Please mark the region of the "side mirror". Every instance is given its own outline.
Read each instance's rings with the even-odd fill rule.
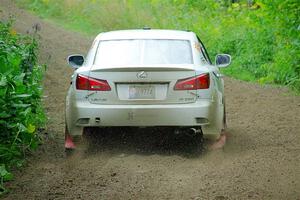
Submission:
[[[227,67],[231,62],[231,56],[227,54],[218,54],[215,59],[215,62],[216,66],[221,68],[222,67]]]
[[[75,69],[76,69],[82,66],[84,62],[84,56],[80,55],[70,55],[69,57],[68,55],[67,61],[69,65]]]

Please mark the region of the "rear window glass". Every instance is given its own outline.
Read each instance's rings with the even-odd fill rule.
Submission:
[[[120,65],[140,65],[163,64],[193,64],[192,52],[190,42],[187,40],[157,40],[148,39],[146,40],[117,40],[101,41],[98,47],[97,52],[94,63],[96,65],[107,65],[111,66]]]

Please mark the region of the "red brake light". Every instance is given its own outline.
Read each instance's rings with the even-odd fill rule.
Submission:
[[[107,81],[105,80],[96,79],[81,75],[78,74],[77,76],[76,83],[76,89],[81,90],[85,90],[102,91],[110,91],[111,89]]]
[[[210,79],[209,74],[200,74],[202,75],[198,75],[198,76],[185,79],[178,80],[175,85],[174,88],[174,90],[191,90],[204,89],[208,89],[210,84]]]
[[[88,77],[83,76],[78,74],[76,80],[76,89],[81,90],[88,90],[89,88],[89,82]]]

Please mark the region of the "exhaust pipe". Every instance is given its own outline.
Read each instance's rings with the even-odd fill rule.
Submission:
[[[195,128],[191,128],[192,131],[196,134],[202,134],[202,132],[201,128],[197,129]]]
[[[192,137],[197,135],[198,134],[202,134],[202,130],[201,129],[191,128],[189,129],[188,129],[186,133],[190,136]]]
[[[198,134],[202,135],[203,134],[201,128],[196,129],[198,128],[182,128],[180,129],[176,129],[174,133],[177,135],[180,134],[185,134],[191,137],[193,137],[197,135]]]

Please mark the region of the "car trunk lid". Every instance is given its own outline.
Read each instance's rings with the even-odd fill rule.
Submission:
[[[187,103],[191,103],[196,101],[196,94],[194,90],[174,90],[174,86],[178,80],[196,76],[195,75],[194,65],[170,65],[166,66],[162,65],[157,65],[155,66],[148,66],[106,67],[100,67],[93,66],[89,74],[89,77],[102,80],[106,80],[111,87],[111,91],[89,91],[88,98],[89,102],[93,104],[164,104]]]

